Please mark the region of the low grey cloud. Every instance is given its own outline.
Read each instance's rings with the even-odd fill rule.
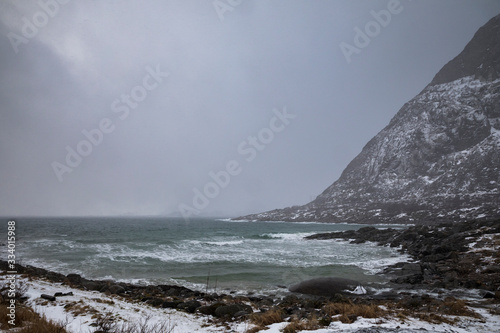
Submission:
[[[500,3],[494,0],[421,2],[400,0],[401,11],[392,15],[388,24],[372,31],[369,44],[352,54],[348,63],[340,45],[344,42],[355,46],[356,26],[362,30],[375,19],[372,13],[387,10],[394,0],[360,1],[221,1],[233,8],[220,14],[212,1],[88,1],[84,2],[55,0],[23,1],[8,0],[0,3],[0,215],[112,215],[131,214],[150,215],[178,213],[179,204],[192,204],[195,191],[213,180],[209,173],[226,169],[228,161],[237,160],[242,168],[200,214],[209,215],[239,215],[308,202],[330,185],[369,139],[385,126],[403,104],[422,90],[440,68],[460,52],[479,27],[500,12]],[[284,108],[296,117],[263,148],[249,164],[237,147],[269,126],[275,110]],[[92,150],[78,165],[59,177],[53,168],[54,162],[67,166],[67,147],[76,151],[81,140],[91,141],[83,132],[96,134]],[[100,138],[97,132],[103,119],[109,119],[114,129]],[[167,74],[161,82],[144,78],[156,69]],[[128,107],[127,117],[120,118],[125,112],[116,110],[117,106]],[[131,98],[132,104],[123,103],[123,98]]]

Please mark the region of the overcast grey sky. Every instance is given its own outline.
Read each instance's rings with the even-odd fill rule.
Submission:
[[[0,3],[0,215],[107,215],[132,214],[151,215],[176,213],[181,204],[205,215],[237,215],[307,203],[338,178],[347,163],[359,153],[368,140],[384,127],[403,104],[422,90],[442,66],[460,52],[478,28],[500,12],[500,0],[401,1],[399,5],[393,0],[370,1],[228,0],[129,1],[7,0]],[[369,35],[355,39],[357,27]],[[218,184],[213,179],[209,172],[219,175]],[[372,11],[380,14],[377,22]]]

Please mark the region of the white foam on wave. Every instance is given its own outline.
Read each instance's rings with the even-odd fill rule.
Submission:
[[[253,222],[250,220],[243,219],[239,220],[228,218],[224,218],[226,219],[215,219],[218,221],[235,223],[248,222]]]
[[[399,262],[408,262],[413,259],[408,255],[404,255],[400,254],[400,255],[392,257],[386,258],[372,259],[372,260],[352,262],[352,264],[357,266],[365,270],[370,274],[376,274],[382,272],[386,268]]]
[[[242,244],[245,242],[242,240],[239,240],[235,241],[210,241],[204,242],[207,244],[220,246],[231,245],[237,245]]]
[[[327,264],[355,265],[375,274],[382,267],[402,260],[401,255],[394,258],[378,258],[382,256],[393,255],[394,251],[371,244],[350,244],[345,241],[337,241],[328,243],[320,242],[311,242],[306,246],[300,243],[304,241],[303,237],[313,233],[272,233],[260,235],[268,239],[245,239],[230,237],[213,238],[205,240],[192,240],[175,244],[162,244],[149,249],[136,249],[132,250],[126,246],[114,247],[112,251],[104,246],[100,248],[101,252],[92,259],[88,264],[99,265],[99,260],[106,259],[117,262],[125,262],[146,263],[152,260],[158,260],[167,264],[182,264],[223,262],[247,264],[262,264],[280,266],[300,267],[323,266]],[[269,243],[270,238],[279,242]],[[378,259],[373,259],[374,255]]]
[[[311,264],[316,265],[322,260],[316,254],[313,256],[307,254],[310,249],[305,247],[296,247],[296,243],[292,242],[289,246],[282,243],[276,246],[269,246],[266,241],[261,240],[246,240],[239,244],[239,241],[228,241],[224,243],[232,243],[225,246],[215,245],[209,245],[205,242],[195,243],[191,242],[178,244],[175,246],[161,246],[157,247],[154,253],[144,253],[150,258],[154,258],[166,263],[174,264],[223,262],[243,264],[263,264],[281,266],[308,266]],[[135,253],[134,256],[140,255]]]
[[[194,245],[195,247],[202,248],[207,245],[212,246],[223,246],[240,245],[244,243],[246,241],[242,238],[244,237],[236,236],[227,236],[223,237],[214,237],[198,240],[189,240],[188,243]]]
[[[315,224],[322,225],[331,224],[329,225],[342,224],[340,223],[335,223],[316,221],[286,221],[282,220],[280,221],[261,221],[259,222],[271,223],[275,223],[294,224]],[[351,224],[350,222],[349,224]]]
[[[268,233],[262,234],[259,236],[264,237],[286,240],[293,240],[295,241],[300,240],[300,241],[304,240],[304,236],[305,237],[315,234],[314,232],[303,232],[301,233]]]
[[[58,246],[60,247],[65,246],[71,249],[77,247],[79,243],[73,240],[69,240],[63,239],[64,240],[54,239],[50,239],[44,238],[42,239],[30,240],[25,242],[26,244],[30,244],[30,245],[47,247]]]
[[[415,226],[415,224],[392,224],[388,223],[386,224],[382,223],[380,224],[368,225],[380,229],[385,229],[393,227],[402,228],[407,228],[411,226]]]
[[[68,264],[61,261],[62,260],[53,259],[49,261],[39,258],[29,258],[31,259],[26,259],[18,260],[17,262],[22,265],[30,265],[36,267],[42,267],[48,270],[56,271],[57,272],[61,272],[65,270],[68,266]]]

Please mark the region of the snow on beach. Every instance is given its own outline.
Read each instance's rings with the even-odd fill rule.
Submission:
[[[229,322],[218,325],[214,324],[211,317],[185,313],[177,310],[155,308],[143,303],[133,303],[118,296],[110,296],[99,292],[82,290],[71,288],[65,285],[35,279],[19,278],[20,282],[25,284],[28,288],[26,294],[29,298],[27,302],[37,313],[43,314],[49,319],[60,322],[68,322],[67,331],[74,333],[91,333],[97,329],[91,325],[96,321],[92,317],[94,310],[102,314],[111,312],[120,319],[132,323],[138,323],[148,318],[151,325],[161,322],[167,322],[174,333],[203,332],[239,332],[243,333],[255,326],[249,322]],[[377,332],[415,332],[419,331],[460,333],[473,332],[497,332],[500,326],[500,316],[491,314],[485,309],[475,308],[473,309],[483,317],[479,319],[464,317],[458,317],[454,326],[445,323],[433,324],[413,318],[403,320],[396,318],[376,318],[372,319],[358,318],[353,324],[345,324],[335,320],[326,328],[304,331],[314,333],[347,332],[356,332],[364,328],[377,327]],[[285,317],[285,322],[269,325],[259,332],[276,333],[281,332],[288,324]],[[41,294],[53,295],[57,292],[67,293],[72,291],[73,295],[58,297],[56,301],[50,302],[40,298]],[[87,310],[77,315],[65,309],[69,304],[76,304]],[[4,281],[6,276],[1,276],[0,281]]]
[[[151,325],[165,321],[173,328],[172,333],[195,332],[225,332],[226,328],[207,324],[208,317],[198,316],[170,309],[159,309],[139,303],[131,303],[118,296],[110,296],[94,291],[85,291],[68,287],[64,285],[38,280],[29,280],[25,278],[18,280],[29,286],[26,294],[29,298],[28,303],[37,313],[43,314],[49,319],[58,322],[68,322],[67,331],[73,333],[90,333],[97,329],[91,325],[95,322],[91,308],[102,314],[110,312],[132,323],[138,323],[148,318]],[[65,305],[79,302],[83,307],[88,305],[88,311],[76,316],[70,312],[65,311]],[[40,298],[41,294],[53,295],[57,292],[67,293],[72,292],[73,296],[58,297],[55,302],[49,302]],[[237,332],[241,332],[245,330],[244,324],[234,323],[231,328]]]

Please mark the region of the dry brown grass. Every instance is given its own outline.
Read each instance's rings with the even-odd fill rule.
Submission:
[[[298,320],[297,318],[293,318],[291,322],[283,329],[283,333],[294,333],[305,330],[315,330],[320,328],[320,325],[316,317],[316,316],[313,315],[312,317],[306,320]]]
[[[384,311],[376,305],[371,304],[369,305],[362,304],[342,303],[327,303],[323,308],[326,314],[330,316],[335,316],[340,315],[337,319],[344,323],[351,323],[355,321],[357,317],[370,318],[378,318],[385,315],[385,311]]]
[[[151,322],[152,318],[151,316],[147,316],[135,323],[113,323],[113,320],[110,326],[98,327],[101,331],[105,332],[114,333],[172,333],[177,325],[171,322],[170,319],[163,320],[155,323]],[[109,313],[110,318],[113,318],[113,314]],[[102,328],[107,328],[107,330],[103,330]]]
[[[87,315],[89,314],[94,315],[98,314],[98,311],[92,307],[88,305],[83,304],[82,300],[79,302],[68,302],[64,307],[65,311],[70,313],[76,317],[76,316],[83,315]]]
[[[114,305],[116,303],[111,299],[106,299],[96,298],[92,298],[92,300],[96,302],[110,305]]]
[[[12,328],[17,328],[16,333],[67,333],[65,328],[67,324],[65,323],[60,323],[49,320],[44,316],[41,317],[30,308],[29,307],[21,306],[16,307],[16,311],[15,326],[10,325],[8,322],[9,318],[7,316],[7,307],[1,304],[0,309],[0,327],[5,330]]]
[[[303,325],[300,321],[292,321],[283,329],[283,333],[294,333],[304,330]]]
[[[38,317],[16,332],[19,333],[67,333],[66,328],[67,323],[58,323],[51,320],[46,320],[45,316]]]
[[[476,318],[480,318],[480,315],[475,312],[467,307],[467,303],[465,301],[451,297],[447,297],[443,302],[439,309],[443,314],[457,316],[464,316]]]
[[[250,317],[250,321],[254,324],[258,326],[262,327],[283,321],[284,316],[284,312],[280,309],[273,309],[263,313],[256,313],[251,315]]]
[[[395,303],[388,303],[386,304],[390,310],[389,313],[404,321],[410,317],[416,318],[434,324],[438,324],[442,323],[453,324],[456,320],[456,318],[450,318],[450,316],[457,316],[477,318],[481,318],[480,315],[468,307],[465,301],[452,297],[448,297],[444,300],[432,299],[419,299]]]
[[[431,306],[430,307],[430,311],[426,312],[416,312],[404,311],[407,316],[411,316],[426,321],[430,323],[437,324],[443,323],[452,324],[455,322],[455,319],[450,319],[445,316],[463,316],[475,318],[481,318],[481,316],[472,310],[467,307],[467,303],[465,301],[451,297],[448,297],[443,301]]]
[[[19,327],[23,325],[24,322],[32,320],[34,315],[31,309],[21,306],[17,305],[16,308],[15,327]],[[6,304],[0,304],[0,328],[7,329],[13,327],[7,322],[11,319],[6,315],[10,314]]]
[[[417,313],[412,315],[412,316],[424,321],[426,321],[432,324],[439,324],[444,323],[452,325],[454,322],[454,320],[451,320],[447,318],[442,315],[434,313]]]

